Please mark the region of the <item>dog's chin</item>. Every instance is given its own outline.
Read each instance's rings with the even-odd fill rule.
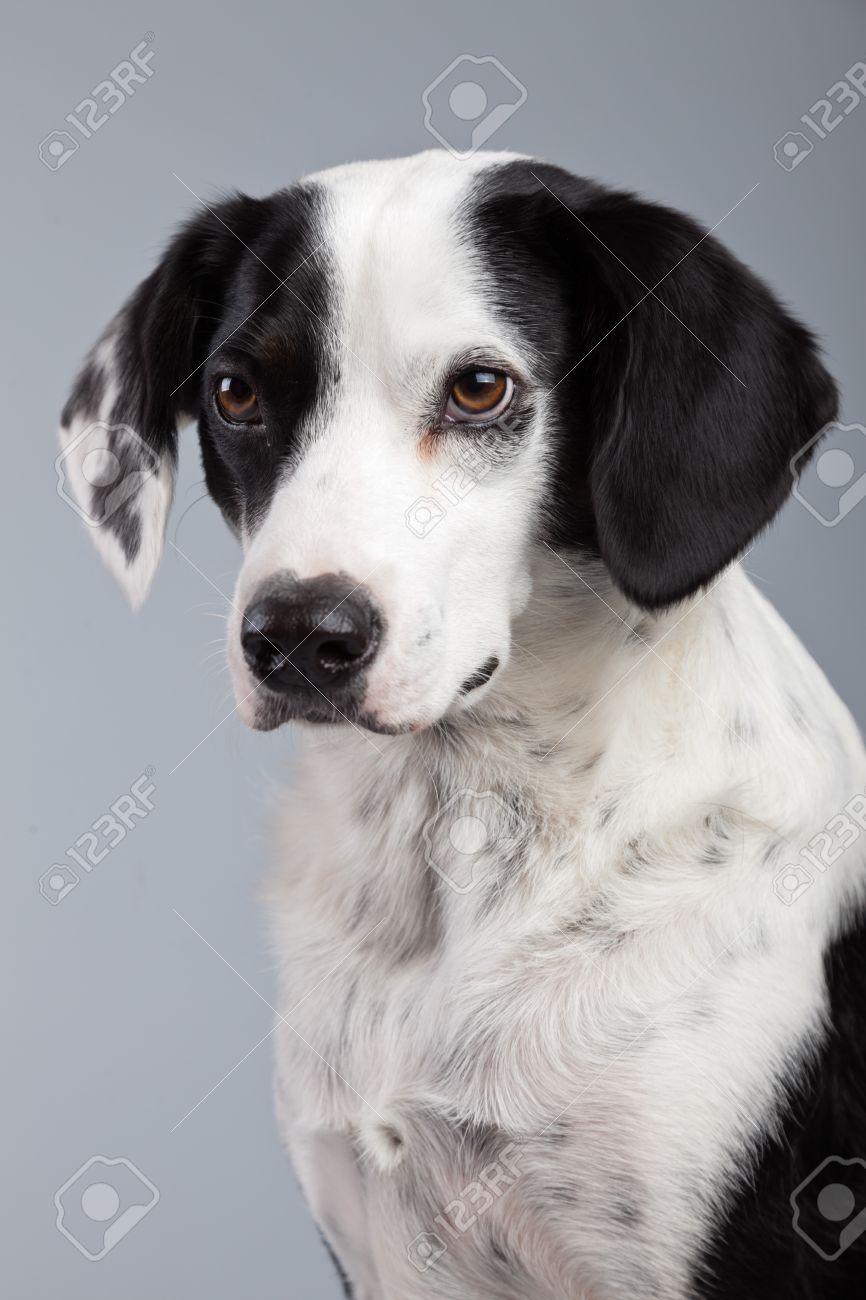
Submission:
[[[314,701],[298,693],[285,695],[260,689],[239,708],[243,721],[252,729],[259,731],[273,731],[288,723],[297,723],[314,727],[325,726],[361,729],[381,735],[401,735],[420,729],[425,723],[385,721],[374,716],[350,702],[332,702],[323,697]]]

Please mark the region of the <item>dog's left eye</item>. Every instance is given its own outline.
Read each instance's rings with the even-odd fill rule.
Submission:
[[[241,378],[230,376],[224,376],[216,382],[215,397],[222,416],[232,423],[250,423],[261,419],[256,391]]]
[[[451,389],[444,413],[448,420],[459,423],[476,423],[485,422],[503,413],[512,401],[514,383],[510,376],[498,371],[477,369],[466,371],[457,378]]]

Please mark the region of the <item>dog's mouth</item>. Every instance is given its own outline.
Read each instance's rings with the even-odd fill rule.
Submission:
[[[299,722],[317,725],[348,726],[384,735],[404,734],[417,729],[415,724],[387,724],[361,709],[351,701],[335,702],[322,695],[320,699],[311,699],[306,693],[296,692],[297,698],[271,691],[265,686],[260,686],[255,693],[252,715],[247,720],[254,730],[272,731],[289,722]]]
[[[437,724],[452,705],[467,700],[490,682],[500,665],[498,655],[489,655],[479,668],[464,680],[447,708],[427,717],[420,715],[409,721],[389,722],[378,717],[362,705],[351,690],[324,693],[312,684],[288,691],[271,689],[266,681],[260,683],[249,696],[251,707],[247,713],[248,724],[255,730],[270,731],[290,722],[336,726],[345,725],[383,735],[398,735],[421,731]]]

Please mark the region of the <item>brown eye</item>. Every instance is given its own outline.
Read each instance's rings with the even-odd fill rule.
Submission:
[[[216,400],[221,413],[228,421],[236,423],[248,423],[260,421],[260,415],[256,391],[239,377],[224,376],[216,383]]]
[[[510,404],[513,394],[514,384],[510,376],[498,371],[477,369],[467,371],[460,375],[451,388],[445,414],[450,421],[463,423],[484,422],[502,413]]]

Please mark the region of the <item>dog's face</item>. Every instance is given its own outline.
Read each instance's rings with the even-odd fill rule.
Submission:
[[[202,436],[217,461],[231,467],[231,484],[216,495],[238,528],[246,552],[229,625],[229,662],[246,717],[262,726],[293,716],[357,719],[376,729],[400,730],[429,723],[477,692],[508,658],[510,620],[526,599],[531,539],[545,476],[538,358],[497,313],[470,241],[460,238],[458,197],[468,179],[436,157],[413,166],[348,168],[309,182],[302,204],[291,192],[281,203],[282,232],[263,243],[261,257],[286,285],[254,311],[279,280],[263,266],[248,267],[232,298],[226,324],[247,321],[216,350],[204,366]]]
[[[178,420],[197,415],[208,487],[245,550],[230,618],[228,652],[240,710],[250,724],[267,729],[291,718],[348,720],[385,732],[419,728],[479,699],[509,658],[512,620],[529,599],[533,550],[544,541],[589,549],[634,602],[655,608],[683,598],[711,579],[773,515],[788,491],[788,461],[834,413],[835,394],[807,335],[744,268],[685,217],[526,160],[478,154],[469,165],[436,152],[401,161],[338,167],[264,200],[232,199],[188,224],[94,349],[64,411],[62,435],[70,479],[104,554],[136,603],[143,598],[159,557],[170,498]]]

